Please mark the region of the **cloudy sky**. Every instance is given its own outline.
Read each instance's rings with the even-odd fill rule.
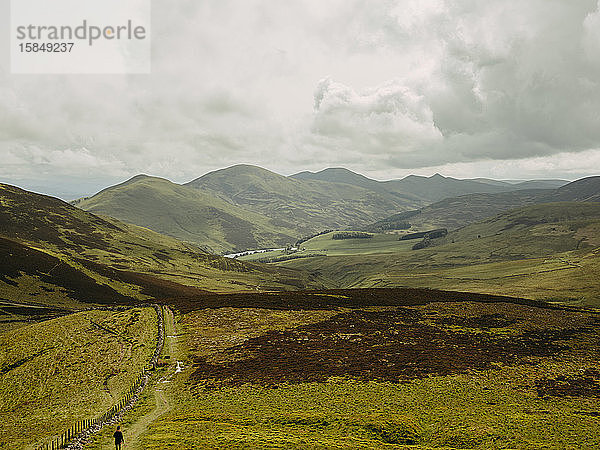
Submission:
[[[152,27],[152,73],[148,75],[14,75],[10,73],[8,31],[2,35],[0,69],[0,180],[68,198],[88,194],[141,172],[183,183],[215,169],[239,163],[255,164],[283,174],[343,166],[377,179],[399,178],[411,173],[429,175],[436,173],[463,178],[483,176],[500,179],[554,178],[574,179],[596,173],[600,165],[600,13],[598,0],[287,0],[154,0]],[[8,0],[1,0],[0,29],[9,29]]]

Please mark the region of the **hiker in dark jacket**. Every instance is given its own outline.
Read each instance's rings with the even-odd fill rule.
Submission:
[[[115,444],[116,450],[120,450],[123,442],[124,442],[124,438],[122,433],[120,430],[121,426],[117,426],[117,428],[113,436],[115,439]]]

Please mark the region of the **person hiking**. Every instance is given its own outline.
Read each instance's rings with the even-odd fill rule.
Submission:
[[[113,436],[115,439],[115,444],[116,450],[121,450],[124,439],[123,434],[120,429],[122,427],[118,426]]]

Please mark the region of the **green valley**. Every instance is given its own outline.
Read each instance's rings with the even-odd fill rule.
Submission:
[[[351,227],[358,210],[338,214],[366,192],[378,192],[375,199],[388,198],[388,193],[350,184],[355,178],[332,181],[270,177],[241,166],[240,183],[225,184],[229,174],[214,174],[193,186],[181,186],[162,179],[141,176],[74,204],[0,184],[0,248],[6,257],[0,260],[0,362],[1,418],[7,425],[0,439],[29,449],[50,441],[83,420],[109,417],[81,439],[89,450],[111,447],[115,422],[123,426],[127,446],[140,449],[185,448],[522,448],[593,448],[600,444],[600,434],[593,432],[600,382],[597,315],[600,301],[600,203],[594,202],[598,179],[585,179],[560,188],[467,194],[392,215],[376,201],[360,211],[372,219]],[[284,220],[279,206],[298,195],[312,227],[302,228]],[[281,250],[224,258],[207,251],[265,245],[275,242],[288,244]],[[336,206],[307,209],[321,185],[329,186],[329,203],[336,196],[347,198]],[[131,223],[143,217],[148,229],[97,213],[115,207]],[[143,372],[149,381],[127,407],[123,407]],[[159,321],[164,346],[151,366]],[[163,303],[164,323],[147,304]],[[317,236],[298,241],[301,231]],[[407,194],[414,208],[421,201]]]
[[[8,0],[0,3],[5,55],[0,61],[0,450],[600,450],[600,0],[448,0],[324,1],[136,0],[132,1]]]
[[[386,241],[395,248],[395,252],[382,251],[369,253],[369,240],[344,244],[349,247],[344,256],[336,255],[334,248],[339,245],[321,236],[303,244],[307,248],[320,248],[320,256],[287,260],[278,264],[284,267],[309,270],[327,278],[337,280],[343,287],[388,287],[403,286],[426,287],[519,296],[553,301],[563,299],[593,305],[600,305],[598,280],[600,275],[600,263],[598,249],[600,245],[600,203],[570,203],[542,204],[515,210],[451,232],[446,237],[431,240],[431,247],[413,251],[409,242],[395,241],[396,235],[380,235],[373,243]],[[332,256],[322,256],[328,248],[332,249]]]

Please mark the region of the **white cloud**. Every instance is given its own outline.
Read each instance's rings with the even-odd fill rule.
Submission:
[[[418,54],[418,49],[431,55],[435,62],[416,78],[404,73],[401,83],[405,92],[419,99],[420,109],[429,114],[412,114],[413,126],[403,128],[414,131],[414,139],[408,139],[396,121],[369,120],[378,117],[370,110],[363,121],[347,119],[338,108],[317,110],[315,133],[330,136],[337,130],[340,145],[361,147],[366,155],[378,155],[387,151],[389,165],[402,169],[463,161],[521,158],[551,155],[566,151],[581,151],[597,147],[600,140],[600,71],[590,63],[581,43],[584,38],[588,44],[595,43],[597,12],[595,2],[534,1],[530,2],[498,1],[492,2],[433,2],[434,6],[412,20],[398,22],[402,26],[384,35],[388,46],[408,47],[408,55]],[[352,96],[352,88],[337,93],[338,103],[360,105],[361,101]],[[434,139],[436,128],[443,135],[443,139]],[[408,44],[404,32],[412,32]],[[323,95],[320,87],[316,98]]]
[[[7,177],[17,174],[24,175],[30,174],[29,167],[36,167],[39,174],[47,174],[59,176],[80,175],[98,172],[106,176],[121,177],[127,174],[121,161],[113,157],[103,158],[99,155],[94,154],[85,148],[75,149],[51,150],[33,145],[23,145],[0,153],[3,163],[0,169],[0,176]]]
[[[360,92],[327,78],[320,81],[315,92],[315,114],[311,129],[317,134],[330,138],[337,138],[345,149],[355,149],[375,154],[416,151],[424,145],[428,145],[441,139],[441,134],[434,124],[432,112],[422,96],[417,94],[397,80],[393,80],[383,85]]]

